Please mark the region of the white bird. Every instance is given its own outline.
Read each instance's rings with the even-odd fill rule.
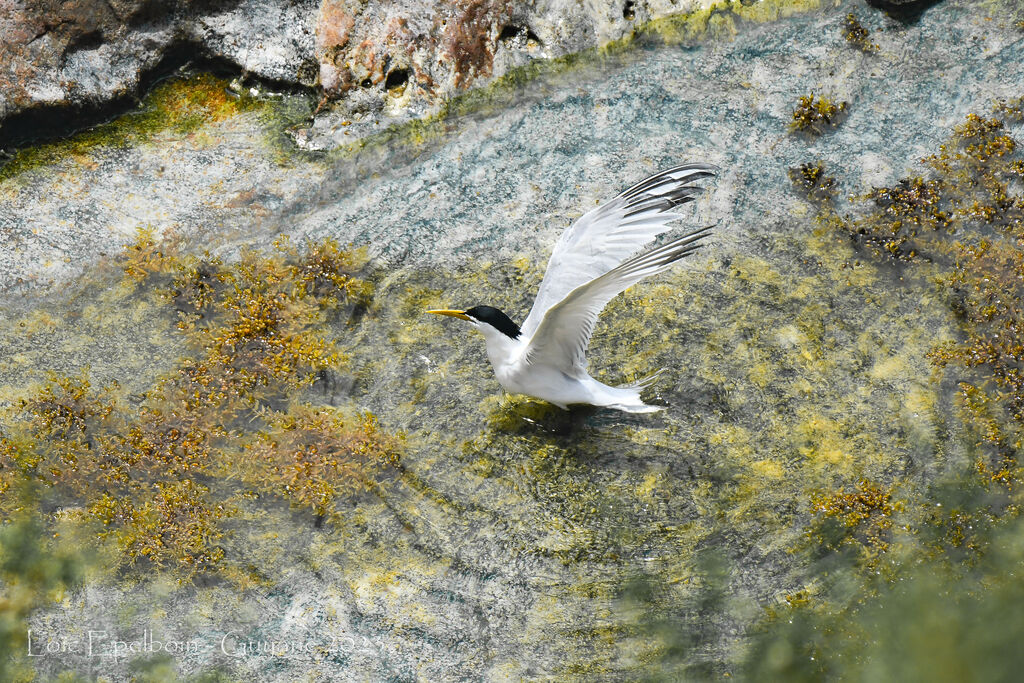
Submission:
[[[714,175],[715,167],[703,164],[687,164],[671,168],[643,180],[606,203],[584,214],[563,234],[554,248],[533,306],[520,329],[504,312],[489,306],[478,306],[465,310],[439,309],[426,312],[466,320],[484,335],[489,359],[499,382],[507,391],[543,399],[566,410],[569,404],[588,404],[635,413],[655,412],[664,408],[644,403],[639,394],[656,379],[661,370],[637,382],[613,387],[599,382],[588,374],[585,353],[599,314],[611,299],[641,280],[664,271],[699,248],[701,241],[711,233],[711,226],[695,230],[645,253],[635,253],[669,229],[668,223],[683,216],[676,209],[694,198],[704,189],[690,182]]]

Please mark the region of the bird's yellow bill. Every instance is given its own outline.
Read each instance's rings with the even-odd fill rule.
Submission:
[[[459,318],[465,320],[471,320],[471,318],[466,315],[464,311],[445,309],[438,309],[436,310],[428,310],[427,313],[449,316]]]

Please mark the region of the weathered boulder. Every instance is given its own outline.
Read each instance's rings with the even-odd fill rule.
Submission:
[[[149,0],[1,0],[0,5],[0,124],[14,114],[38,108],[95,106],[135,92],[146,73],[156,68],[169,53],[224,58],[238,65],[243,73],[275,82],[321,88],[326,98],[318,131],[302,140],[307,147],[329,147],[344,140],[341,129],[355,118],[377,126],[433,112],[456,93],[534,59],[564,55],[629,35],[636,23],[709,5],[709,0],[683,0],[677,3],[612,0],[585,4],[556,0],[538,2],[486,0],[383,1],[327,0],[177,0],[168,3]]]
[[[172,48],[185,48],[182,52],[230,59],[244,71],[278,81],[297,82],[300,65],[313,53],[313,21],[317,6],[309,1],[225,2],[206,0],[176,0],[170,3],[147,0],[5,0],[0,3],[0,121],[17,113],[42,107],[78,107],[96,105],[135,92],[144,74],[157,67]]]
[[[630,34],[638,23],[707,6],[709,0],[687,0],[677,3],[637,3],[632,0],[609,0],[586,4],[557,0],[534,2],[504,2],[497,0],[440,0],[409,6],[323,0],[316,25],[316,57],[319,64],[319,80],[326,98],[342,100],[341,104],[321,114],[314,126],[299,133],[297,142],[309,148],[333,147],[345,141],[344,135],[363,135],[375,126],[437,111],[443,103],[462,90],[538,58],[551,58],[602,45]]]

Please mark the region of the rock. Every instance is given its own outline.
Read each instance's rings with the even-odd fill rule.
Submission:
[[[568,54],[626,36],[638,22],[707,6],[711,0],[683,0],[677,4],[608,0],[591,6],[560,0],[500,2],[496,0],[367,1],[341,0],[180,0],[165,3],[146,0],[74,0],[5,0],[0,7],[0,122],[20,112],[47,107],[95,107],[136,92],[146,73],[156,68],[172,49],[180,59],[193,55],[227,59],[247,74],[286,85],[321,86],[324,95],[338,106],[326,108],[321,123],[303,134],[306,147],[328,148],[352,139],[341,136],[435,112],[453,95],[532,60]],[[370,127],[341,130],[343,121],[371,116]]]
[[[186,55],[221,57],[236,63],[242,70],[262,78],[299,84],[301,68],[313,55],[313,20],[317,6],[309,1],[272,0],[268,2],[244,0],[227,4],[208,0],[179,0],[175,2],[151,2],[147,0],[83,0],[63,3],[51,0],[0,3],[0,122],[23,111],[48,107],[94,107],[135,92],[145,74],[158,66],[173,47]]]
[[[893,18],[905,23],[911,23],[917,20],[924,11],[933,6],[943,1],[941,0],[866,0],[868,5],[884,11]]]
[[[883,9],[896,8],[925,7],[936,4],[943,0],[866,0],[867,4]]]
[[[932,365],[925,353],[962,333],[962,323],[931,275],[914,277],[851,246],[849,237],[821,224],[787,177],[789,169],[820,160],[835,179],[836,200],[927,171],[921,162],[969,112],[988,112],[993,99],[1020,97],[1019,33],[998,16],[986,22],[970,0],[947,0],[911,26],[873,33],[881,48],[870,55],[851,47],[840,34],[848,7],[828,7],[763,26],[736,23],[733,38],[630,50],[605,60],[585,60],[506,92],[506,104],[437,123],[421,141],[411,135],[366,145],[326,162],[266,146],[263,118],[247,108],[184,133],[170,128],[136,143],[101,146],[36,167],[0,184],[0,404],[8,408],[49,369],[73,375],[88,369],[95,387],[117,379],[129,397],[175,366],[177,316],[158,292],[107,287],[111,270],[91,270],[101,254],[116,254],[140,226],[181,238],[186,251],[234,259],[243,248],[271,251],[283,231],[296,243],[328,237],[368,248],[377,268],[375,305],[358,323],[332,322],[350,357],[343,389],[311,388],[310,402],[353,401],[408,437],[401,473],[344,506],[345,526],[323,525],[278,500],[245,501],[228,550],[253,576],[243,588],[227,580],[181,586],[156,571],[128,582],[106,575],[31,617],[39,637],[107,630],[111,637],[197,643],[199,652],[150,656],[185,678],[219,667],[225,676],[251,681],[349,680],[700,679],[738,675],[746,635],[766,613],[829,591],[836,563],[814,564],[815,493],[850,490],[862,477],[890,486],[914,506],[957,468],[974,464],[978,435],[956,409],[958,378]],[[722,168],[679,227],[718,223],[715,240],[698,257],[617,299],[601,317],[590,353],[591,369],[609,383],[669,367],[657,391],[667,411],[641,420],[601,411],[568,413],[500,395],[479,339],[421,313],[427,307],[493,304],[522,320],[555,240],[582,212],[659,168],[691,158]],[[847,119],[830,134],[811,139],[786,132],[799,98],[813,91],[851,102]],[[131,657],[101,660],[65,650],[30,662],[40,679],[99,670],[114,681],[140,674]],[[541,51],[548,34],[532,23],[527,31],[500,31],[490,75],[517,63],[503,44]],[[225,655],[225,635],[237,642],[312,644],[309,656]],[[729,577],[718,594],[700,593],[709,574],[703,550],[721,553]],[[339,103],[366,117],[379,114],[373,88],[351,88]],[[648,577],[651,608],[628,601],[628,581]],[[659,670],[666,652],[684,658],[676,670]],[[911,542],[879,557],[898,563]],[[49,285],[85,272],[88,278],[63,288]],[[327,74],[341,82],[344,70],[333,64]]]
[[[157,4],[150,10],[141,2],[120,2],[113,4],[88,0],[65,4],[43,0],[29,3],[5,2],[0,9],[0,89],[0,119],[24,109],[41,105],[78,104],[90,99],[115,97],[137,82],[138,72],[153,65],[159,56],[155,49],[167,44],[168,18],[181,6]],[[132,40],[124,40],[134,24]]]
[[[317,123],[302,133],[299,142],[308,149],[334,148],[355,136],[381,126],[438,111],[443,103],[462,91],[536,59],[557,57],[620,39],[644,21],[699,9],[710,4],[709,0],[689,0],[676,4],[662,3],[606,2],[587,5],[558,0],[535,3],[486,0],[438,0],[409,7],[359,8],[341,0],[323,0],[317,23],[316,57],[320,65],[320,81],[327,99],[341,100],[340,105],[319,115]],[[367,121],[362,113],[343,100],[356,97],[378,99],[380,114]]]
[[[222,11],[193,18],[186,22],[184,29],[189,38],[200,45],[212,55],[230,60],[247,72],[264,79],[310,86],[316,81],[307,74],[312,58],[317,0],[242,0]]]

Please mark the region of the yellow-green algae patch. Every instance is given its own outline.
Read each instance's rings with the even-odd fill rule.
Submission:
[[[66,545],[62,546],[49,542],[47,531],[36,516],[26,511],[5,518],[5,523],[0,530],[0,577],[3,587],[0,591],[0,679],[7,681],[34,681],[35,675],[29,660],[22,655],[29,646],[30,633],[25,627],[26,621],[32,611],[53,602],[65,602],[67,590],[80,587],[83,576],[82,558]]]
[[[737,32],[736,19],[754,22],[770,22],[820,8],[822,3],[818,0],[770,0],[754,3],[745,3],[740,0],[728,0],[721,2],[717,2],[695,12],[676,15],[654,20],[637,28],[637,34],[656,36],[669,44],[673,44],[691,41],[708,35],[714,38],[725,39],[731,38]]]
[[[83,524],[91,514],[129,564],[156,561],[224,575],[238,586],[273,585],[275,574],[294,563],[294,548],[313,543],[302,561],[348,586],[360,610],[389,632],[440,627],[445,609],[487,609],[494,592],[519,591],[520,629],[509,635],[524,646],[544,636],[558,665],[550,674],[583,676],[624,670],[638,673],[673,652],[673,640],[651,623],[630,618],[624,586],[647,580],[666,599],[651,617],[675,605],[688,614],[713,594],[705,551],[718,547],[731,570],[754,581],[765,566],[792,592],[812,583],[792,550],[802,547],[824,501],[868,481],[900,500],[919,494],[928,476],[956,450],[956,428],[942,423],[943,387],[924,356],[936,337],[954,337],[951,313],[937,296],[909,302],[889,295],[891,273],[865,262],[851,281],[852,248],[818,233],[781,251],[700,261],[630,291],[610,304],[596,332],[590,356],[593,373],[611,384],[668,368],[651,399],[668,405],[666,413],[642,418],[586,408],[565,412],[538,400],[500,394],[479,340],[423,311],[438,306],[496,305],[521,320],[542,274],[535,258],[504,264],[470,262],[456,272],[405,269],[378,275],[371,300],[359,258],[333,244],[281,245],[270,253],[248,253],[231,264],[205,255],[186,255],[144,233],[105,276],[107,298],[81,298],[86,327],[64,323],[82,312],[47,306],[13,317],[5,335],[50,335],[46,354],[6,369],[7,385],[28,386],[48,359],[65,373],[90,358],[97,341],[129,324],[148,332],[133,336],[160,345],[123,356],[113,367],[91,368],[92,384],[59,378],[27,391],[9,391],[5,433],[19,467],[60,467],[67,453],[80,458],[109,442],[158,465],[159,476],[117,498],[90,497],[87,485],[67,486]],[[189,527],[210,544],[153,530],[152,521],[189,501]],[[720,636],[707,630],[692,646],[698,661],[723,661]],[[523,676],[515,661],[494,666]],[[376,414],[380,424],[358,416],[367,409]],[[916,507],[897,511],[913,523]],[[43,473],[63,487],[65,474]],[[405,432],[400,444],[386,434]]]
[[[857,482],[815,496],[817,519],[808,539],[822,547],[821,570],[830,572],[828,589],[769,614],[747,660],[746,673],[753,678],[887,675],[900,677],[900,672],[942,680],[1011,678],[1019,663],[978,653],[999,652],[1008,634],[1019,631],[1021,598],[1015,577],[1020,561],[1021,462],[1024,395],[1020,378],[1024,258],[1021,251],[1024,201],[1019,186],[1024,168],[1017,138],[1023,118],[1020,98],[997,101],[990,112],[969,114],[936,153],[924,159],[925,172],[851,197],[851,206],[840,209],[820,164],[806,164],[791,175],[816,206],[823,235],[850,236],[858,246],[858,257],[892,273],[892,295],[901,297],[910,283],[935,282],[935,294],[921,301],[925,307],[939,300],[954,313],[954,330],[923,327],[932,377],[957,386],[955,401],[938,400],[922,381],[898,405],[905,419],[932,412],[940,418],[928,425],[915,420],[906,437],[918,440],[943,439],[954,422],[962,424],[966,438],[960,457],[943,464],[929,488],[917,491],[904,479],[882,480],[869,473]],[[900,365],[892,360],[876,362],[871,374],[889,378]]]
[[[1020,31],[1024,31],[1024,7],[1014,0],[985,0],[981,4],[989,14],[1000,20],[1005,22]]]
[[[637,626],[611,609],[606,626],[565,631],[572,615],[618,601],[623,582],[640,571],[674,587],[680,605],[697,595],[700,573],[696,559],[706,545],[720,543],[727,556],[756,556],[791,579],[792,592],[809,581],[791,552],[808,544],[807,530],[829,495],[855,489],[862,481],[899,490],[898,496],[921,496],[929,473],[946,468],[962,447],[961,434],[941,411],[949,392],[925,357],[936,339],[956,334],[952,314],[924,279],[907,298],[891,297],[892,274],[867,262],[852,267],[856,254],[847,244],[818,232],[785,252],[706,261],[638,287],[613,301],[600,321],[590,350],[592,373],[611,384],[641,376],[663,366],[668,370],[652,396],[670,406],[665,413],[642,419],[582,407],[567,413],[535,399],[502,396],[484,355],[482,339],[467,338],[459,323],[423,315],[426,308],[494,304],[521,320],[541,274],[536,268],[473,262],[457,272],[402,272],[378,282],[378,299],[388,307],[371,309],[357,330],[351,357],[363,383],[392,385],[401,396],[369,389],[368,397],[391,422],[409,432],[402,479],[420,492],[412,508],[401,511],[405,522],[443,547],[458,547],[446,534],[463,539],[500,532],[499,541],[512,555],[535,558],[555,576],[534,586],[549,599],[532,602],[530,634],[555,633],[564,675],[600,674],[631,660],[640,672],[665,646],[651,640],[647,656],[625,651],[636,646]],[[459,514],[459,525],[421,510],[426,500]],[[924,510],[892,508],[920,524]]]
[[[957,366],[970,370],[962,375],[959,405],[981,441],[975,463],[978,473],[997,486],[1017,490],[1020,477],[1017,459],[1021,449],[1021,425],[1024,421],[1024,381],[1020,369],[1024,354],[1020,338],[1023,327],[1024,255],[1019,245],[1024,237],[1024,201],[1019,190],[1024,167],[1016,135],[1024,119],[1023,98],[996,101],[990,113],[970,113],[935,154],[924,159],[927,173],[901,179],[889,187],[879,187],[852,198],[859,213],[841,217],[831,194],[818,195],[819,223],[834,233],[849,233],[874,258],[886,257],[909,266],[897,266],[901,273],[916,277],[928,276],[940,284],[939,294],[958,315],[962,334],[936,337],[928,355],[936,366]],[[809,176],[806,165],[802,171],[805,191],[814,192],[825,180],[819,169]],[[915,405],[929,404],[918,396]]]
[[[156,140],[165,135],[181,136],[202,134],[204,127],[246,112],[257,112],[268,118],[276,104],[245,96],[238,96],[228,91],[229,81],[204,73],[169,78],[156,86],[144,98],[138,108],[121,115],[110,121],[60,140],[33,145],[17,151],[0,168],[0,182],[8,181],[28,170],[57,163],[68,159],[87,166],[98,150],[135,146]]]
[[[308,405],[303,391],[345,365],[327,323],[366,304],[371,287],[356,275],[365,258],[328,240],[298,248],[281,241],[272,254],[247,252],[233,265],[208,256],[185,256],[145,232],[117,261],[122,279],[109,272],[82,293],[98,288],[105,292],[77,311],[73,305],[14,317],[6,334],[14,336],[41,325],[53,337],[45,341],[45,356],[30,359],[34,364],[3,368],[25,388],[2,396],[7,407],[0,434],[0,485],[7,491],[33,486],[43,507],[60,509],[121,549],[125,567],[166,567],[186,579],[198,573],[246,574],[240,557],[227,550],[229,521],[254,493],[276,496],[322,519],[336,519],[338,502],[371,485],[376,472],[397,462],[398,442],[377,427],[375,419],[350,407]],[[86,369],[30,382],[49,365],[73,364],[83,342],[103,348],[124,334],[120,325],[149,340],[167,339],[142,357],[119,353],[119,368],[104,368],[105,385],[93,384]],[[22,503],[9,498],[3,507],[9,515]],[[71,322],[81,316],[95,322],[83,328]],[[105,339],[88,338],[96,326]],[[149,363],[150,358],[162,358],[164,365]],[[103,357],[89,348],[89,358]]]

